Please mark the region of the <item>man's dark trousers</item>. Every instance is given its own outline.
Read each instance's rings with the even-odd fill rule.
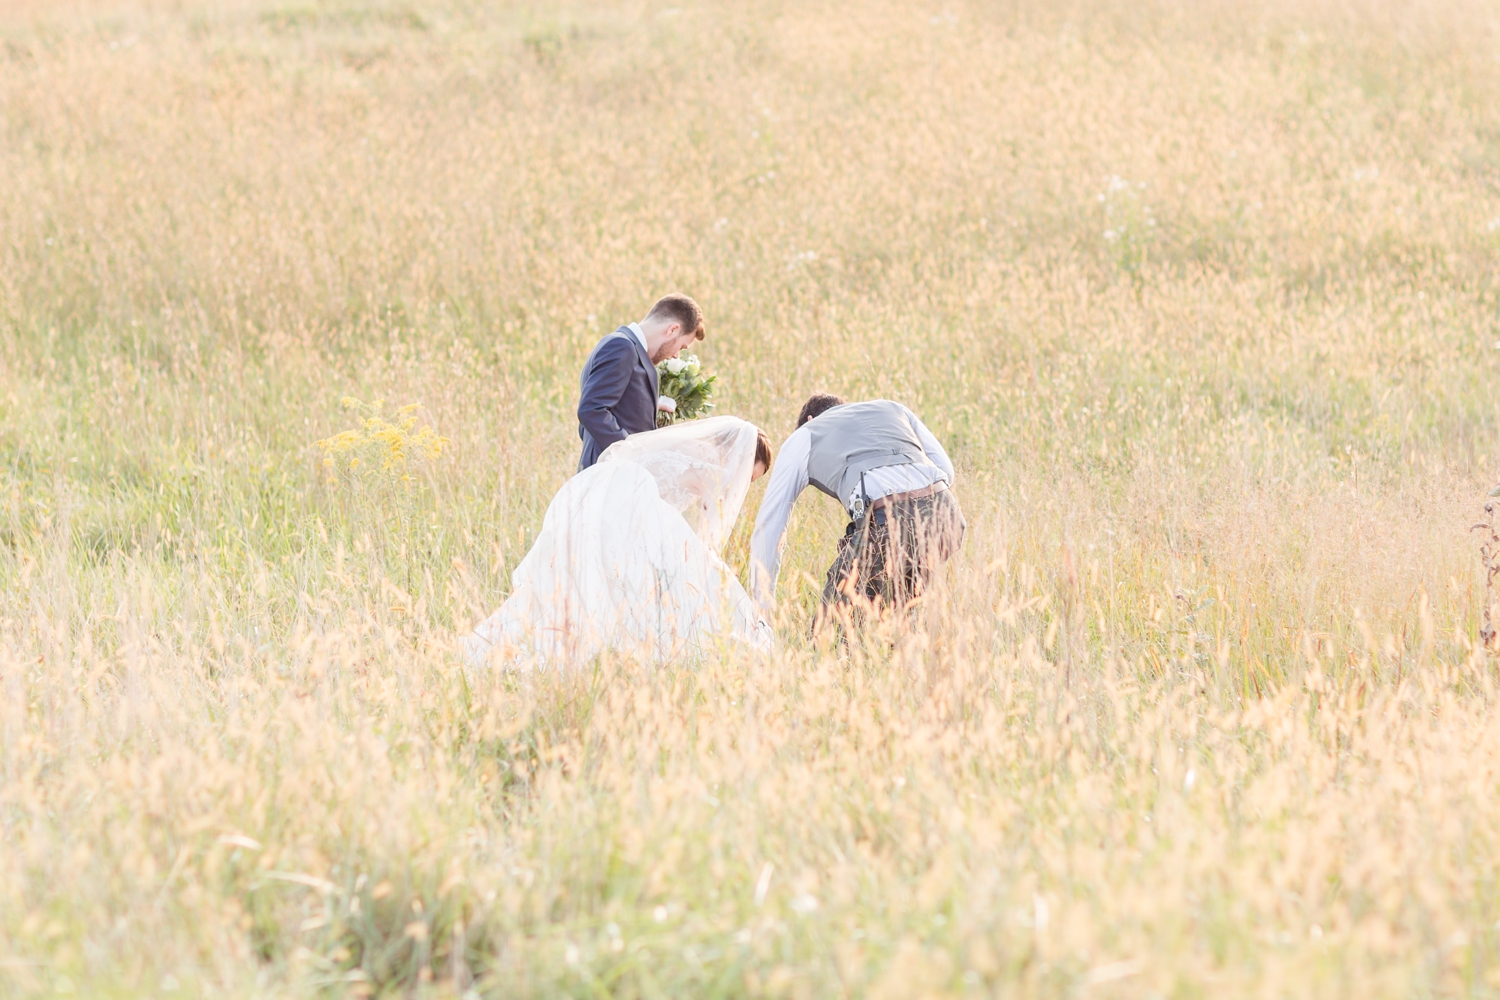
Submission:
[[[851,522],[840,542],[838,554],[827,572],[819,617],[825,617],[832,609],[855,601],[887,605],[901,611],[922,593],[938,565],[950,557],[961,545],[966,526],[961,510],[950,489],[931,496],[870,509],[860,520]]]
[[[590,354],[582,372],[580,400],[577,411],[580,438],[584,442],[578,471],[591,467],[606,448],[630,434],[653,430],[656,426],[656,404],[659,388],[657,371],[639,340],[628,327],[622,327],[601,340]]]

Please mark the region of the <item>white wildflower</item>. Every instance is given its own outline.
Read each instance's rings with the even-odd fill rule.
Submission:
[[[806,915],[816,911],[819,905],[818,901],[815,897],[808,893],[802,893],[795,897],[791,902],[791,908],[798,914]]]

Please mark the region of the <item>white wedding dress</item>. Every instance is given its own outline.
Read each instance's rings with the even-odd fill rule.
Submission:
[[[634,435],[609,447],[596,464],[572,477],[552,499],[535,543],[512,574],[512,596],[463,640],[465,658],[473,665],[504,664],[517,666],[584,662],[607,649],[663,662],[704,650],[716,636],[728,636],[762,650],[770,648],[774,635],[720,554],[743,505],[752,475],[757,432],[753,425],[734,417],[715,417]]]

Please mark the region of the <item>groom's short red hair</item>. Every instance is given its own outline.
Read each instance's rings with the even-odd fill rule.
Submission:
[[[684,331],[692,332],[698,341],[705,339],[706,333],[702,309],[692,298],[684,294],[672,293],[661,298],[654,304],[647,316],[679,322]]]

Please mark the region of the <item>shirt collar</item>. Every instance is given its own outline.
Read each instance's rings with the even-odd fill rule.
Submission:
[[[649,358],[650,354],[650,350],[647,344],[645,335],[639,323],[634,323],[627,324],[626,328],[631,332],[644,350]]]

